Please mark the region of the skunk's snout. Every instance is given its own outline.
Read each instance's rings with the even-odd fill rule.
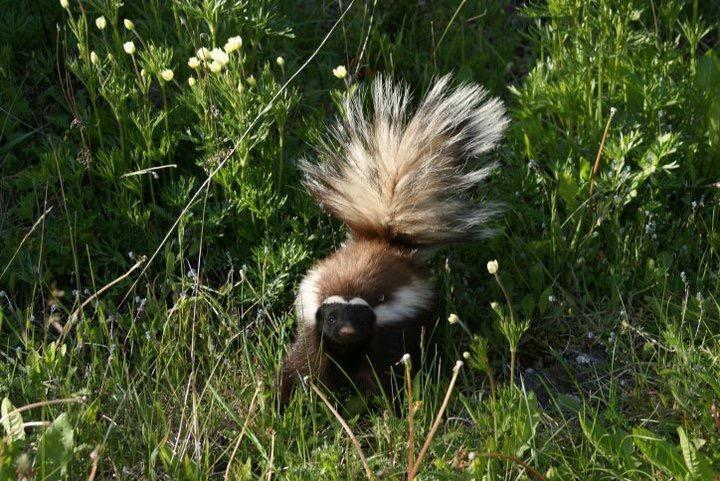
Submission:
[[[355,328],[353,326],[349,325],[345,325],[340,327],[338,331],[338,335],[343,338],[351,338],[355,337],[357,333]]]

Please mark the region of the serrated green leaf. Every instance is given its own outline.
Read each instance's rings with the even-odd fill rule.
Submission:
[[[685,463],[689,472],[690,479],[694,481],[712,481],[716,478],[709,462],[701,453],[698,453],[696,448],[690,440],[682,427],[678,427],[677,430],[680,441],[680,446]]]
[[[659,438],[649,431],[642,428],[634,428],[633,433],[635,444],[653,465],[678,478],[683,479],[688,475],[688,470],[685,464],[682,456],[678,451],[676,447],[664,440]]]
[[[0,416],[3,420],[2,424],[5,431],[12,441],[25,438],[25,434],[23,424],[23,420],[20,413],[14,412],[15,408],[9,399],[10,398],[5,397],[0,405]]]

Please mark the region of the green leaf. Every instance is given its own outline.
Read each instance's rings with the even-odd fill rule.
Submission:
[[[57,417],[43,435],[39,442],[35,470],[39,475],[38,479],[46,481],[61,480],[66,475],[68,465],[72,459],[74,446],[74,435],[72,427],[69,422],[67,415],[64,413]]]
[[[2,426],[12,441],[25,438],[25,434],[23,424],[23,420],[21,414],[17,412],[10,414],[15,408],[9,399],[10,398],[5,397],[0,405],[0,416],[3,420]]]
[[[654,465],[678,478],[684,478],[688,474],[688,470],[681,455],[678,451],[676,447],[664,440],[656,437],[652,432],[642,428],[635,428],[633,431],[634,440],[635,444],[649,460]]]
[[[716,479],[709,462],[702,454],[697,452],[696,448],[690,440],[682,427],[678,427],[677,430],[679,436],[681,451],[690,475],[690,480],[707,481],[712,481]]]

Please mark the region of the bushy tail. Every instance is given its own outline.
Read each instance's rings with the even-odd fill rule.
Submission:
[[[488,176],[496,165],[490,164],[469,169],[469,161],[494,148],[501,138],[508,122],[502,101],[488,97],[487,91],[478,85],[464,85],[454,88],[447,86],[451,77],[445,76],[438,81],[422,101],[413,116],[408,115],[410,97],[407,85],[378,78],[372,85],[372,111],[368,113],[363,107],[365,92],[361,90],[345,99],[344,114],[319,148],[320,163],[301,162],[306,186],[325,210],[346,224],[356,237],[379,237],[395,243],[424,247],[485,237],[488,232],[485,226],[487,219],[497,212],[496,206],[489,204],[479,205],[468,198],[468,191]]]

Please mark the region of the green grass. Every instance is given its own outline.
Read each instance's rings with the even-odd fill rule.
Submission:
[[[432,260],[441,297],[438,332],[444,352],[413,379],[415,448],[418,453],[443,400],[456,360],[469,353],[417,479],[552,479],[716,479],[720,470],[720,250],[718,187],[720,168],[720,9],[713,2],[666,0],[575,0],[462,2],[329,2],[197,0],[160,1],[70,0],[68,12],[57,1],[0,0],[0,391],[1,398],[0,479],[91,479],[224,479],[365,479],[365,470],[347,433],[311,388],[301,390],[283,415],[277,414],[274,380],[295,323],[291,305],[297,283],[310,264],[343,242],[343,228],[324,216],[301,188],[295,166],[324,131],[343,92],[383,72],[408,81],[419,95],[438,76],[453,71],[457,81],[477,81],[507,102],[513,122],[497,156],[503,166],[492,179],[490,196],[508,204],[497,237],[484,244],[452,248]],[[337,400],[377,479],[407,479],[408,409],[397,412],[383,400]],[[244,41],[220,74],[196,73],[186,62],[201,46],[220,47],[234,34]],[[493,258],[500,262],[499,278],[508,290],[517,320],[489,307],[504,296],[485,266]],[[510,338],[517,347],[515,383],[510,384]],[[444,320],[455,312],[472,334]],[[337,65],[347,65],[347,82],[331,75]],[[131,39],[137,50],[131,57],[122,48]],[[100,14],[107,18],[105,30],[95,27]],[[172,81],[162,80],[162,69],[174,71]],[[131,18],[136,30],[128,31],[122,19]],[[40,403],[17,414],[12,408]]]

